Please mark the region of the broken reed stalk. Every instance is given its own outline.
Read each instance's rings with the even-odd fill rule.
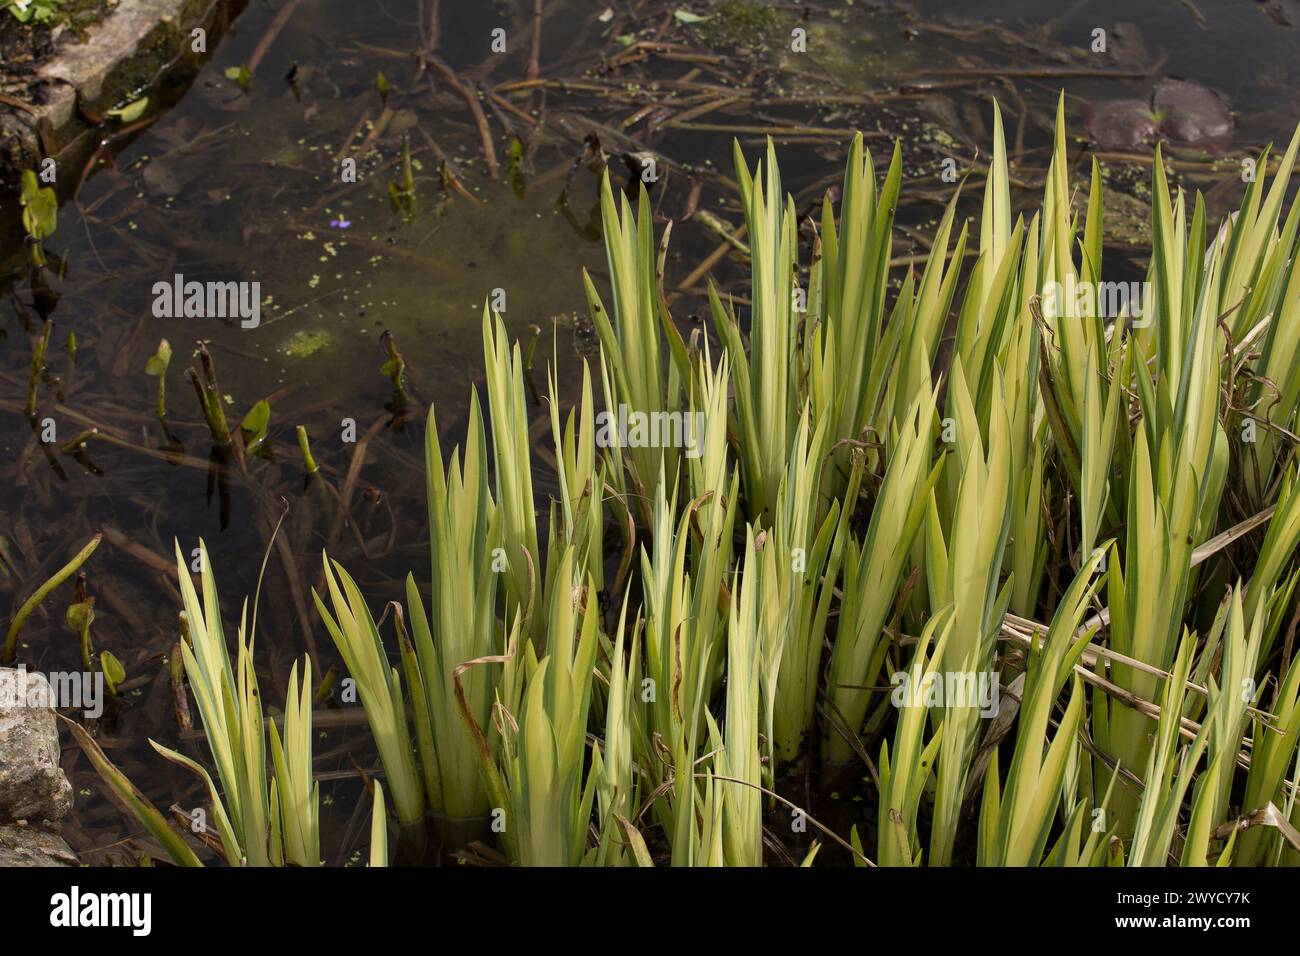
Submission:
[[[739,236],[744,230],[735,230],[706,209],[702,208],[696,210],[693,218],[720,237],[742,254],[748,256],[750,252],[749,246],[742,242]]]
[[[67,385],[70,391],[77,369],[77,365],[78,345],[75,332],[69,331],[68,335],[65,341],[65,349],[67,356],[68,363],[65,378]]]
[[[188,702],[188,696],[185,689],[183,655],[180,642],[175,642],[172,647],[169,659],[170,684],[173,698],[174,708],[178,723],[182,733],[191,729],[192,725]]]
[[[310,448],[307,431],[303,425],[297,425],[296,431],[299,448],[304,468],[309,476],[317,474],[319,469]]]
[[[28,418],[34,418],[36,411],[38,390],[41,377],[45,369],[45,358],[52,329],[52,320],[47,319],[44,325],[40,336],[35,343],[28,386],[25,413]]]
[[[206,391],[197,371],[191,366],[185,371],[194,387],[204,415],[214,440],[221,442],[220,429],[213,416]],[[226,441],[228,442],[228,432]]]
[[[14,659],[19,635],[28,618],[48,595],[77,571],[97,548],[103,536],[102,532],[96,534],[69,562],[35,591],[22,605],[10,624],[0,658],[0,664],[9,665]]]
[[[159,375],[158,380],[156,400],[156,415],[159,422],[165,425],[166,421],[166,388],[165,375]]]
[[[88,440],[98,435],[98,427],[91,427],[81,432],[65,444],[61,446],[60,452],[66,454],[72,454],[81,450]]]
[[[331,665],[315,691],[313,699],[315,705],[322,706],[329,700],[338,681],[339,675],[338,665]]]
[[[194,386],[214,441],[220,446],[227,447],[232,444],[231,435],[225,415],[221,395],[217,383],[214,364],[206,345],[199,341],[198,350],[204,374],[203,380],[193,366],[187,368],[187,375]]]

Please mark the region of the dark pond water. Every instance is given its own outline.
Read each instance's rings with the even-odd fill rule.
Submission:
[[[540,326],[538,382],[554,353],[566,397],[592,345],[579,272],[604,280],[592,147],[598,143],[623,179],[623,155],[652,149],[662,172],[652,194],[660,225],[676,219],[667,275],[676,319],[688,326],[702,309],[700,265],[721,243],[698,209],[735,227],[743,222],[731,181],[733,137],[753,156],[768,133],[778,141],[785,185],[806,210],[838,179],[850,131],[863,128],[878,159],[899,136],[908,174],[894,255],[925,254],[924,235],[954,188],[938,175],[949,156],[978,188],[994,96],[1004,106],[1015,180],[1032,195],[1041,179],[1058,90],[1083,158],[1085,119],[1115,100],[1150,100],[1157,81],[1174,76],[1211,88],[1233,109],[1234,132],[1213,143],[1174,147],[1175,175],[1222,211],[1240,196],[1239,160],[1268,141],[1288,139],[1298,114],[1300,7],[1294,0],[1121,2],[734,3],[547,0],[535,79],[530,78],[532,3],[441,0],[435,63],[426,4],[400,0],[303,0],[268,47],[263,42],[282,4],[253,0],[180,101],[135,135],[120,137],[85,169],[63,170],[58,231],[46,244],[48,268],[33,271],[18,235],[0,240],[0,602],[15,607],[97,529],[108,537],[87,568],[86,590],[96,598],[95,644],[122,659],[128,675],[121,698],[99,724],[105,747],[159,807],[197,805],[197,788],[143,743],[181,740],[165,658],[177,636],[173,540],[186,552],[206,539],[232,622],[243,594],[252,594],[273,527],[286,514],[264,583],[257,643],[265,693],[277,705],[292,659],[313,648],[322,668],[337,659],[309,604],[323,547],[347,565],[366,588],[374,610],[400,595],[401,576],[426,571],[421,416],[435,402],[445,447],[461,439],[470,385],[481,382],[480,318],[485,297],[501,288],[512,334]],[[343,863],[366,839],[355,768],[376,765],[362,729],[344,712],[318,741],[326,859]],[[198,339],[207,342],[232,426],[262,399],[270,403],[269,456],[250,459],[246,471],[217,459],[186,371]],[[155,284],[180,274],[188,281],[259,282],[261,323],[155,316]],[[1118,214],[1107,242],[1140,269],[1151,145],[1102,152]],[[67,836],[93,863],[125,859],[121,841],[135,830],[104,797],[86,763],[72,750],[64,756],[81,796]],[[71,588],[63,588],[27,626],[21,658],[33,670],[76,668],[77,642],[62,620]],[[23,412],[34,334],[46,317],[54,323],[35,431]],[[349,495],[346,511],[305,485],[294,434],[305,425],[326,479]],[[394,417],[381,334],[391,332],[409,367],[409,419]],[[143,370],[163,337],[175,350],[167,378],[168,435],[153,416],[157,380]],[[59,444],[91,426],[100,430],[78,458],[40,443],[40,421],[53,419]],[[747,264],[724,250],[714,256],[714,280],[743,294]],[[499,174],[492,177],[477,119],[447,75],[476,93]],[[408,148],[415,202],[394,204]],[[266,50],[245,89],[226,72],[246,64],[260,46]],[[807,53],[790,51],[790,30],[807,30]],[[546,447],[546,409],[534,404],[539,444]],[[358,182],[341,179],[343,157],[356,159]],[[1092,52],[1094,29],[1107,30],[1108,53]],[[538,464],[539,502],[555,484]],[[493,29],[505,29],[506,53],[491,51]],[[63,347],[71,332],[78,343],[75,365]],[[355,422],[357,442],[344,442],[345,419]]]

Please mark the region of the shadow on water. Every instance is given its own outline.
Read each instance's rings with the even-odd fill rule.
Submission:
[[[1065,88],[1072,131],[1082,132],[1085,107],[1149,97],[1158,78],[1177,75],[1226,95],[1236,128],[1226,140],[1172,146],[1174,176],[1224,209],[1240,195],[1239,160],[1266,141],[1288,138],[1294,118],[1300,12],[1290,3],[1171,2],[1148,14],[1111,0],[1078,2],[1051,22],[1027,0],[963,4],[960,19],[945,12],[952,4],[679,2],[605,5],[568,0],[547,3],[538,61],[531,63],[531,3],[443,2],[434,37],[426,4],[306,0],[273,32],[284,4],[250,3],[179,103],[94,162],[84,183],[62,174],[58,230],[45,244],[48,265],[34,270],[17,240],[0,250],[0,475],[11,492],[0,501],[0,598],[15,605],[98,529],[106,535],[84,585],[97,601],[93,640],[122,660],[128,676],[100,727],[103,746],[157,805],[197,806],[199,791],[142,743],[149,737],[194,747],[198,732],[180,725],[168,657],[177,639],[174,539],[186,554],[205,538],[233,621],[240,595],[253,593],[272,532],[257,644],[271,687],[284,687],[291,660],[308,649],[322,672],[336,659],[309,607],[323,547],[352,567],[375,607],[401,596],[401,577],[427,567],[422,465],[423,413],[434,402],[446,447],[462,439],[470,385],[482,380],[482,304],[498,289],[512,335],[539,325],[538,378],[554,353],[566,402],[594,345],[579,278],[582,267],[604,282],[597,203],[600,162],[624,183],[652,156],[660,178],[651,191],[659,225],[675,220],[666,278],[676,319],[688,326],[702,313],[706,273],[743,306],[747,264],[726,237],[744,222],[731,178],[733,138],[752,156],[771,134],[800,212],[812,212],[839,177],[852,129],[863,129],[878,159],[899,136],[909,182],[893,249],[899,264],[928,251],[924,236],[954,189],[942,174],[950,157],[978,195],[993,96],[1003,105],[1016,185],[1040,189],[1057,92]],[[355,707],[317,716],[326,857],[344,863],[365,840],[359,771],[378,766]],[[1145,144],[1101,151],[1108,184],[1130,221],[1108,222],[1108,250],[1141,270],[1152,147]],[[105,798],[95,775],[70,751],[66,762],[82,795],[66,834],[93,863],[126,859],[118,844],[133,828]],[[258,319],[159,317],[155,304],[178,275],[186,282],[257,282]],[[27,626],[21,657],[32,670],[76,667],[78,649],[56,598]],[[205,394],[260,450],[215,444],[200,403]],[[34,421],[24,415],[34,342],[52,321]],[[394,412],[386,340],[405,360],[406,414]],[[173,350],[164,370],[166,419],[157,418],[159,376],[145,373],[163,338]],[[305,426],[321,474],[305,483],[295,427]],[[1094,27],[1109,29],[1114,46],[1101,57],[1088,49]],[[535,442],[547,446],[547,409],[533,402]],[[506,29],[507,53],[491,52],[491,30]],[[789,50],[794,28],[807,33],[807,53]],[[556,484],[536,465],[540,501]],[[250,81],[238,71],[256,57]]]

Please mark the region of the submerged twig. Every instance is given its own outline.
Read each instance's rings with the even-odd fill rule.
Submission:
[[[43,327],[42,333],[35,343],[32,358],[25,411],[28,418],[33,418],[36,413],[38,390],[41,377],[45,369],[45,358],[52,329],[52,320],[47,319]]]
[[[290,0],[283,8],[279,11],[254,49],[245,65],[249,74],[254,73],[274,42],[285,27],[302,0]]]
[[[430,54],[426,59],[443,78],[445,82],[461,95],[469,107],[479,131],[490,176],[494,181],[499,175],[499,167],[489,126],[477,94],[459,80],[454,71],[437,56]]]

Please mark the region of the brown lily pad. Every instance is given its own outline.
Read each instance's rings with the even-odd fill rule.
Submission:
[[[1157,83],[1153,99],[1153,107],[1160,120],[1160,130],[1171,139],[1185,144],[1204,144],[1225,139],[1233,131],[1234,121],[1226,103],[1221,96],[1203,85],[1190,81],[1165,78]]]
[[[1085,124],[1088,135],[1103,149],[1112,150],[1130,149],[1143,143],[1155,133],[1157,127],[1156,120],[1148,103],[1137,99],[1102,101],[1089,104],[1085,112]]]

